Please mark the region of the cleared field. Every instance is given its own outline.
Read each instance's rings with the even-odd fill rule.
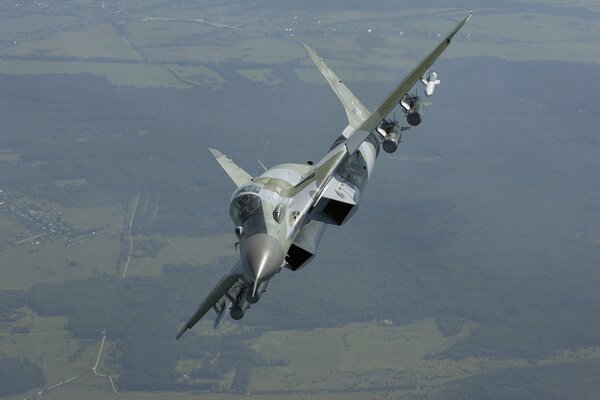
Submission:
[[[399,326],[380,324],[354,324],[337,328],[317,329],[310,331],[278,331],[268,332],[256,342],[256,347],[265,358],[273,362],[284,362],[284,366],[259,368],[254,371],[250,386],[251,391],[274,390],[309,390],[364,389],[375,387],[394,387],[403,386],[409,389],[419,386],[431,386],[472,374],[479,369],[468,362],[452,366],[453,362],[424,360],[425,355],[433,354],[450,347],[462,337],[466,336],[473,325],[467,325],[459,335],[452,337],[443,337],[433,320],[424,320],[411,325]]]
[[[142,49],[149,46],[159,46],[170,45],[179,38],[194,35],[200,35],[210,33],[216,29],[195,23],[184,23],[168,21],[146,21],[142,19],[138,19],[128,23],[126,27],[129,39]]]
[[[120,245],[117,237],[98,236],[93,238],[87,238],[71,247],[65,247],[60,238],[56,242],[37,245],[31,244],[24,244],[5,250],[0,256],[2,267],[2,279],[0,283],[0,289],[28,289],[36,283],[49,282],[59,282],[69,279],[85,278],[97,273],[105,272],[110,274],[114,273],[116,258],[120,250]]]
[[[594,39],[600,35],[600,28],[591,19],[572,16],[562,16],[540,13],[504,13],[481,11],[474,15],[467,28],[455,39],[461,45],[454,46],[444,55],[445,59],[479,56],[491,56],[509,60],[548,60],[586,62],[599,62],[597,55],[600,51],[600,44]],[[324,16],[323,26],[341,26],[338,33],[331,33],[325,38],[308,37],[307,39],[337,72],[342,68],[355,68],[379,71],[383,68],[411,68],[452,26],[445,10],[432,10],[427,19],[423,19],[422,14],[407,18],[400,22],[384,22],[389,18],[385,16],[372,17],[382,23],[372,28],[348,14],[340,16]],[[364,80],[369,76],[365,75],[346,79]],[[351,32],[346,32],[343,27],[359,28]]]
[[[38,14],[15,18],[9,18],[3,19],[2,24],[0,24],[0,32],[3,38],[9,37],[18,43],[18,41],[22,35],[55,27],[55,28],[65,26],[77,20],[77,17],[67,16],[58,16],[42,15]]]
[[[350,398],[358,392],[374,389],[381,395],[384,389],[407,393],[422,390],[434,390],[449,382],[479,373],[514,367],[524,367],[532,364],[543,365],[600,359],[600,348],[583,348],[571,351],[562,351],[551,357],[537,360],[515,359],[496,360],[487,358],[470,358],[459,360],[436,359],[427,357],[452,346],[456,342],[469,335],[469,331],[477,325],[470,323],[465,324],[461,333],[451,337],[443,337],[433,320],[423,320],[410,325],[396,326],[375,323],[367,324],[352,324],[338,328],[318,329],[310,331],[269,331],[255,342],[255,347],[264,358],[281,366],[255,368],[249,387],[250,392],[289,391],[341,391],[340,398]],[[322,398],[318,396],[307,398]]]
[[[191,85],[203,87],[209,89],[217,89],[223,86],[227,82],[224,78],[216,72],[206,67],[201,66],[195,67],[172,65],[165,65],[171,72],[175,74],[184,82]]]
[[[63,188],[71,186],[84,186],[88,184],[88,182],[87,178],[78,178],[76,179],[64,179],[52,181],[49,183],[56,187]]]
[[[122,398],[125,396],[142,399],[146,399],[207,400],[246,399],[301,400],[305,399],[316,400],[335,400],[339,399],[350,400],[379,399],[402,398],[399,396],[412,392],[400,391],[394,391],[381,394],[371,392],[343,393],[333,393],[305,394],[301,395],[297,394],[261,394],[257,395],[247,394],[241,395],[221,393],[217,394],[203,393],[194,394],[190,393],[167,393],[153,392],[127,393],[120,395],[113,393],[109,383],[107,390],[102,390],[99,384],[91,385],[92,377],[83,376],[79,378],[67,387],[62,387],[44,394],[44,399],[57,400],[77,400],[83,398],[94,400],[105,400]],[[22,397],[6,398],[12,400],[22,400]]]
[[[64,328],[67,321],[67,317],[59,316],[47,317],[36,315],[29,307],[25,306],[18,310],[21,314],[20,319],[10,323],[10,327],[23,328],[28,328],[30,333],[13,334],[17,336],[24,335],[67,335],[69,334]],[[1,333],[6,337],[13,335],[5,331]]]
[[[178,9],[170,4],[151,14],[161,16],[147,22],[132,13],[115,16],[123,30],[123,38],[109,25],[91,25],[77,32],[66,30],[43,39],[4,46],[0,53],[35,57],[39,56],[112,57],[131,60],[136,63],[0,61],[0,74],[86,73],[106,77],[115,85],[158,87],[220,89],[238,74],[254,83],[277,85],[284,69],[292,70],[305,82],[326,84],[298,42],[307,41],[325,58],[330,66],[352,87],[352,82],[397,82],[450,28],[459,14],[443,9],[409,11],[399,16],[384,12],[322,11],[311,15],[277,10],[250,11],[248,5],[212,5],[202,1],[197,10]],[[448,349],[474,332],[475,324],[467,323],[456,336],[444,337],[433,319],[402,326],[383,321],[309,330],[270,331],[260,336],[243,336],[270,365],[253,368],[247,395],[153,392],[123,393],[136,398],[201,399],[251,398],[256,399],[413,399],[446,388],[444,384],[482,373],[517,367],[600,360],[600,348],[576,348],[541,359],[476,357],[454,360],[427,357]],[[506,210],[506,195],[496,182],[479,184],[476,193],[470,193],[453,180],[437,183],[435,191],[451,186],[465,198],[455,209],[469,224],[460,241],[438,244],[434,253],[427,249],[407,262],[398,279],[414,271],[413,265],[435,265],[417,280],[446,305],[480,304],[484,311],[495,299],[467,290],[483,283],[459,268],[451,269],[458,253],[475,254],[473,263],[481,262],[484,268],[502,270],[504,259],[491,257],[481,250],[482,240],[495,239],[489,248],[535,259],[532,249],[539,243],[525,226],[514,233],[509,227],[523,226],[523,213],[480,218],[488,210]],[[562,60],[598,63],[599,43],[600,27],[592,17],[503,12],[481,9],[443,58],[488,56],[511,60]],[[130,216],[135,230],[134,197],[128,208],[60,209],[65,220],[81,229],[108,226],[100,234],[66,249],[60,237],[55,243],[23,244],[0,254],[0,289],[28,289],[33,284],[89,277],[98,273],[122,276],[114,269],[118,256],[128,255]],[[0,328],[0,354],[29,358],[43,368],[49,387],[77,375],[73,382],[36,396],[39,389],[9,399],[22,400],[28,395],[48,399],[115,399],[119,397],[108,378],[91,374],[101,340],[75,341],[64,328],[67,317],[39,317],[25,306],[13,314],[21,318]],[[232,234],[215,237],[186,237],[134,236],[127,276],[159,276],[164,264],[187,264],[214,272],[223,265],[222,258],[235,260]],[[72,22],[76,17],[35,16],[7,21],[0,32],[18,35]],[[416,235],[444,237],[448,224],[459,225],[453,219],[428,219],[423,208],[417,208],[419,221],[410,230]],[[216,333],[207,317],[187,335],[244,335],[244,324],[227,323]],[[244,21],[241,31],[225,30],[197,22],[159,20],[167,18],[201,18],[225,24]],[[448,156],[425,148],[423,155],[397,155],[402,164],[432,161]],[[119,346],[107,342],[97,372],[109,372]],[[0,216],[0,235],[12,236],[24,230],[16,221]],[[416,201],[436,196],[431,186],[420,185],[404,185],[421,194],[404,198]],[[204,359],[182,359],[174,376],[193,371]],[[509,203],[526,210],[532,191],[516,192]],[[563,295],[565,300],[585,305],[582,290]],[[575,0],[564,9],[575,5],[598,11],[598,2]],[[546,226],[565,232],[565,242],[576,233],[551,220]],[[460,280],[462,290],[452,296],[434,285],[450,287]],[[167,303],[178,293],[152,284],[153,293],[164,292]],[[0,153],[0,161],[19,162],[18,152]],[[66,186],[88,184],[82,180],[58,180],[53,185]],[[507,233],[489,236],[490,226],[501,218],[505,224],[493,230]],[[528,287],[516,278],[506,287],[526,291]],[[582,223],[578,230],[588,232],[599,245],[594,229]],[[391,164],[378,175],[391,184]],[[223,387],[229,387],[235,376],[235,368],[223,381]],[[553,299],[555,285],[539,291]],[[583,330],[587,325],[566,324],[569,331]],[[548,5],[540,0],[516,0],[521,3]],[[154,316],[150,332],[164,321]],[[131,320],[132,327],[147,316],[140,314]],[[526,327],[538,324],[528,313]],[[19,328],[30,333],[9,333],[10,328]],[[133,297],[152,312],[142,297]],[[335,252],[336,247],[322,248],[322,253]],[[70,2],[89,7],[89,0]],[[132,279],[145,285],[153,279]],[[516,337],[515,345],[531,338]],[[398,302],[412,301],[411,297],[399,297]],[[521,239],[518,248],[513,245],[513,238]],[[377,253],[365,245],[365,254]],[[564,5],[557,0],[549,0],[551,4]],[[564,245],[566,256],[572,247]],[[497,338],[508,332],[498,330]],[[157,353],[150,345],[145,351]],[[547,268],[547,276],[557,272]],[[185,342],[172,342],[175,347]]]
[[[516,0],[515,3],[532,4],[543,4],[541,5],[551,4],[560,6],[564,6],[567,4],[571,6],[575,6],[582,7],[590,11],[600,11],[600,3],[594,0],[570,0],[567,2],[560,0]]]
[[[32,40],[4,49],[3,54],[26,56],[37,55],[46,55],[76,57],[84,59],[102,57],[120,59],[141,60],[141,56],[131,45],[126,39],[120,37],[110,25],[101,24],[99,25],[93,25],[77,31],[64,31],[40,40]]]
[[[188,86],[178,80],[166,69],[158,65],[136,64],[102,63],[74,62],[32,61],[0,61],[0,73],[13,74],[79,74],[86,73],[103,76],[110,80],[113,85],[120,86],[153,87],[164,87],[187,88]]]
[[[20,157],[20,153],[18,152],[17,152],[4,151],[0,152],[0,162],[14,162],[19,161]]]
[[[20,224],[13,219],[7,217],[0,214],[0,238],[4,239],[13,237],[20,233],[24,232],[26,230]]]
[[[484,43],[464,43],[461,49],[456,52],[455,56],[460,57],[466,57],[473,54],[503,58],[507,60],[518,60],[525,61],[529,60],[542,61],[572,61],[584,63],[598,63],[598,59],[597,55],[600,51],[598,44],[590,43],[581,43],[566,41],[564,42],[528,43],[517,43],[510,46],[503,46],[487,45]]]
[[[497,38],[511,39],[517,41],[527,43],[578,42],[587,42],[597,44],[595,39],[600,32],[600,26],[582,18],[535,13],[510,13],[502,14],[477,16],[472,35],[481,34],[490,34],[490,39]]]
[[[71,337],[63,331],[25,334],[1,335],[1,347],[4,354],[16,357],[29,359],[42,367],[48,386],[55,384],[73,376],[87,373],[93,365],[97,351],[96,341],[79,340]]]
[[[264,367],[255,369],[251,379],[248,393],[242,395],[228,394],[155,392],[126,392],[127,395],[149,398],[202,399],[266,398],[281,399],[363,399],[410,398],[418,393],[426,393],[437,390],[444,383],[482,372],[531,365],[542,365],[600,359],[600,348],[587,348],[560,352],[549,358],[537,360],[513,359],[500,361],[484,358],[471,358],[457,361],[429,359],[425,356],[447,348],[467,335],[474,324],[466,324],[462,332],[452,337],[443,337],[432,320],[423,320],[410,325],[398,326],[381,323],[350,324],[342,327],[304,331],[297,330],[268,332],[254,342],[254,346],[265,359],[282,364],[276,367]],[[34,315],[26,315],[23,320],[28,321],[33,333],[22,335],[0,334],[0,348],[9,355],[25,356],[41,364],[46,374],[47,387],[73,376],[79,377],[64,387],[58,387],[43,395],[50,399],[74,399],[83,394],[90,399],[112,399],[117,397],[107,377],[91,375],[90,370],[95,362],[100,341],[81,341],[72,339],[60,329],[66,320],[60,317],[41,318]],[[182,360],[178,366],[178,372],[192,369],[200,364],[198,360]],[[109,372],[103,365],[101,360],[98,370],[101,374]]]
[[[271,85],[275,85],[281,82],[281,80],[277,78],[273,75],[273,70],[268,68],[261,68],[259,69],[247,69],[239,70],[238,73],[248,79],[254,82],[264,83]]]
[[[224,45],[214,45],[200,44],[193,46],[188,45],[164,47],[149,47],[144,49],[144,53],[154,62],[188,61],[206,63],[218,63],[237,59],[242,61],[267,65],[280,64],[296,60],[304,57],[304,50],[297,43],[278,38],[261,37],[257,38],[243,38]]]
[[[217,72],[202,66],[180,66],[175,64],[189,62],[215,64],[236,60],[265,66],[300,61],[304,67],[294,69],[301,79],[308,82],[323,83],[314,72],[298,42],[305,41],[313,45],[347,81],[379,82],[397,78],[390,70],[408,70],[452,25],[446,8],[432,8],[428,13],[407,11],[401,21],[377,12],[360,12],[353,10],[338,12],[325,11],[298,19],[283,15],[268,15],[270,24],[258,23],[267,15],[259,13],[250,13],[241,19],[232,14],[230,25],[241,23],[241,31],[220,28],[193,21],[194,12],[164,9],[164,15],[150,20],[144,16],[133,16],[125,23],[126,37],[119,36],[112,26],[105,24],[90,25],[77,31],[63,31],[40,40],[30,40],[0,50],[0,54],[27,56],[54,55],[85,58],[100,57],[141,61],[144,56],[152,63],[168,63],[136,65],[113,63],[0,61],[0,73],[20,74],[59,73],[90,73],[106,77],[115,85],[186,88],[196,86],[212,89],[219,89],[226,81]],[[479,9],[468,28],[456,38],[462,45],[453,47],[444,58],[483,56],[491,56],[511,60],[556,60],[597,63],[600,44],[592,39],[600,34],[600,29],[592,18],[541,13],[509,13]],[[269,68],[239,69],[241,75],[253,81],[268,84],[277,84]],[[72,17],[31,16],[31,24],[41,28],[60,25],[69,27]],[[197,14],[196,18],[227,22],[226,13],[234,13],[234,8],[220,9],[216,6],[210,19],[210,13]],[[589,8],[596,5],[580,0],[577,5]]]
[[[225,236],[206,237],[166,238],[162,237],[161,239],[166,244],[160,250],[156,257],[133,257],[128,269],[128,275],[153,276],[159,276],[165,264],[174,264],[207,265],[216,263],[217,259],[226,256],[233,256],[235,253],[232,235],[223,235]],[[143,239],[141,238],[135,238],[134,242]]]
[[[68,223],[82,229],[89,229],[95,227],[107,227],[101,232],[104,234],[118,234],[121,230],[126,221],[120,209],[107,207],[91,208],[67,208],[56,205],[60,210],[62,216]]]

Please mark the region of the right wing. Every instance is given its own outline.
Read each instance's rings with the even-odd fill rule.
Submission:
[[[236,164],[229,158],[218,150],[209,148],[209,150],[216,160],[221,166],[236,185],[239,187],[253,180],[253,177],[250,175]]]
[[[242,274],[240,261],[233,268],[229,274],[225,275],[207,297],[203,301],[195,312],[185,325],[181,328],[176,337],[178,339],[188,330],[192,328],[211,308],[214,308],[218,315],[221,316],[223,311],[223,307],[227,307],[228,301],[231,298],[236,298],[243,284],[241,281]]]

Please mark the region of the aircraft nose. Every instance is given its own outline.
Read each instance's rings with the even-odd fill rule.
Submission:
[[[247,238],[240,243],[241,262],[249,276],[256,284],[261,280],[272,277],[281,267],[284,261],[283,247],[276,238],[265,233],[257,233]]]

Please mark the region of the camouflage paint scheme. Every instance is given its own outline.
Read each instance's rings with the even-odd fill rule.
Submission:
[[[177,338],[190,329],[213,307],[217,315],[214,328],[219,326],[228,311],[233,319],[241,319],[251,305],[258,301],[272,278],[285,267],[295,271],[307,265],[315,255],[327,224],[342,225],[356,212],[361,195],[371,174],[385,136],[378,128],[385,118],[427,71],[448,46],[455,35],[470,18],[470,12],[394,89],[374,112],[369,112],[338,77],[310,47],[303,45],[312,59],[344,106],[348,119],[348,125],[326,155],[317,164],[282,164],[272,167],[255,179],[218,150],[209,149],[218,162],[237,186],[230,203],[230,214],[235,226],[235,232],[239,242],[240,259],[228,274],[224,276],[178,333]]]

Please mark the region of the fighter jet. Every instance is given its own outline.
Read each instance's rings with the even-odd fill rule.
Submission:
[[[219,282],[177,334],[177,340],[190,329],[212,308],[216,312],[215,329],[222,322],[227,313],[235,320],[242,319],[249,308],[260,300],[272,278],[284,268],[296,271],[306,266],[314,257],[327,225],[342,225],[350,219],[357,209],[364,189],[371,175],[381,147],[390,154],[397,149],[404,127],[397,121],[385,119],[395,107],[410,97],[408,118],[410,125],[419,125],[421,118],[415,96],[408,93],[449,45],[454,37],[470,17],[470,12],[392,91],[373,112],[369,112],[341,80],[309,46],[304,47],[343,105],[348,119],[348,124],[323,158],[317,163],[276,165],[254,178],[217,149],[209,150],[237,187],[231,198],[229,211],[239,246],[240,259]]]

